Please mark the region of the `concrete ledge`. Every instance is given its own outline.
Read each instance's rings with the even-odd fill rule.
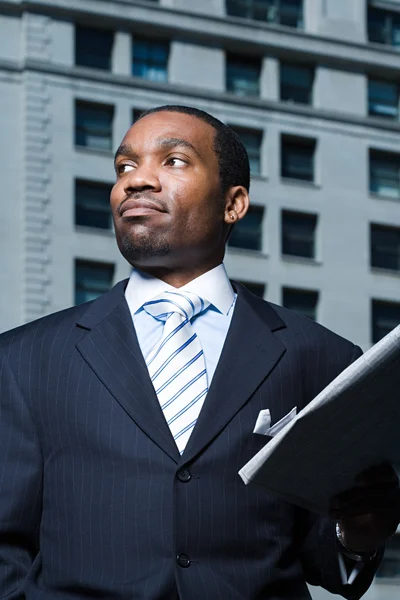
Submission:
[[[0,9],[17,12],[34,12],[50,16],[72,19],[94,25],[104,25],[134,32],[135,28],[142,34],[159,34],[177,39],[187,39],[193,42],[222,45],[225,49],[258,54],[266,54],[279,56],[287,54],[289,46],[291,57],[295,54],[301,59],[354,70],[379,69],[382,74],[395,75],[398,71],[400,53],[391,47],[377,44],[362,44],[310,34],[304,31],[240,18],[199,14],[175,9],[169,9],[145,0],[118,0],[112,3],[102,0],[0,0]],[[121,6],[123,6],[123,19],[121,15]]]
[[[128,88],[156,91],[176,95],[177,99],[183,96],[202,99],[209,101],[251,109],[258,109],[308,118],[321,119],[332,122],[382,130],[394,133],[400,133],[400,122],[372,117],[358,117],[354,115],[296,104],[269,100],[261,98],[238,96],[224,92],[217,92],[213,90],[204,90],[183,85],[155,82],[132,76],[119,75],[109,72],[78,67],[71,68],[46,62],[29,59],[24,63],[0,60],[0,78],[3,71],[7,73],[22,73],[26,72],[37,73],[59,77],[112,85]]]

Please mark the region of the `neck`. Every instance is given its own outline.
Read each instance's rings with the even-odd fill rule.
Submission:
[[[223,261],[219,261],[214,264],[206,265],[188,270],[189,269],[176,270],[178,269],[169,269],[165,267],[138,267],[141,271],[147,273],[152,276],[157,278],[174,287],[179,288],[184,286],[195,279],[219,265]]]

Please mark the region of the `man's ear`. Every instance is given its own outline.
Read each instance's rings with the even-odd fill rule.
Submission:
[[[233,225],[245,216],[248,210],[250,201],[248,191],[242,186],[235,186],[230,188],[225,197],[225,203],[224,222],[230,225]]]

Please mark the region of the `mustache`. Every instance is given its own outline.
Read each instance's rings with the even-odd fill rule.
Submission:
[[[121,217],[124,206],[127,202],[147,202],[151,204],[155,209],[161,212],[168,212],[167,205],[164,201],[154,197],[154,195],[149,192],[133,192],[125,197],[121,202],[116,211],[119,217],[120,215]]]

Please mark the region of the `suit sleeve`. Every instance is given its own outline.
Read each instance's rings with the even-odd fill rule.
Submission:
[[[350,600],[358,600],[368,589],[371,584],[377,569],[382,559],[384,550],[380,549],[372,561],[365,563],[352,584],[344,584],[340,570],[339,555],[340,550],[336,537],[336,524],[332,519],[319,516],[298,508],[299,514],[297,521],[300,525],[297,533],[301,552],[301,557],[306,580],[312,585],[321,586],[332,593],[341,595]],[[354,362],[363,353],[359,347],[354,346],[348,364]],[[353,564],[347,566],[351,571]]]
[[[42,459],[37,435],[31,414],[25,402],[7,358],[0,350],[0,599],[5,600],[23,600],[25,597],[23,589],[25,579],[34,559],[38,552],[38,543],[41,508],[42,473]]]

